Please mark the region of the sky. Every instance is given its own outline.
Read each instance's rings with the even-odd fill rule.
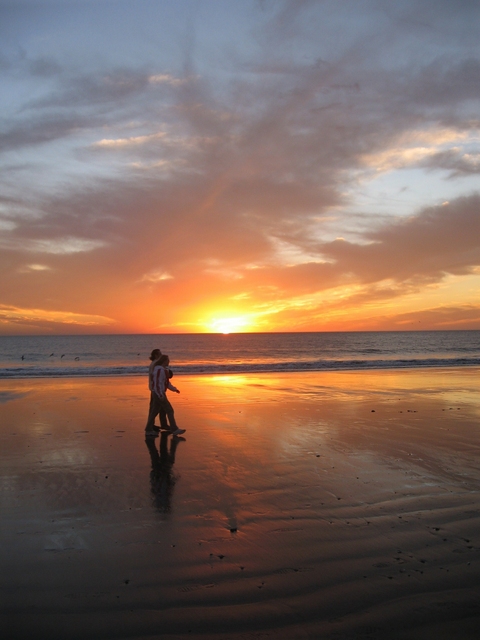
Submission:
[[[0,335],[31,334],[480,329],[480,2],[474,0],[147,0],[0,0]]]

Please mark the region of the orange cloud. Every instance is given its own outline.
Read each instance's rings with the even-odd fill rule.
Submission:
[[[46,331],[51,332],[62,332],[74,331],[75,329],[102,330],[115,324],[114,320],[102,316],[79,314],[68,312],[39,309],[20,308],[11,306],[0,305],[0,324],[6,331],[21,332],[25,331],[28,333],[38,331],[42,333]]]

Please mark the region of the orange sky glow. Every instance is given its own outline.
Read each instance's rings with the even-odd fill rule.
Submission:
[[[0,335],[25,334],[414,330],[423,329],[480,329],[480,7],[479,3],[424,0],[301,1],[165,1],[107,2],[21,1],[0,8],[0,58],[2,122],[0,137]]]

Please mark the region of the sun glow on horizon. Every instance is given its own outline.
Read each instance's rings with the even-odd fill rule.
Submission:
[[[210,330],[216,333],[221,333],[226,334],[244,331],[252,331],[253,329],[251,319],[246,316],[239,316],[235,317],[227,317],[217,318],[208,323],[208,326]]]

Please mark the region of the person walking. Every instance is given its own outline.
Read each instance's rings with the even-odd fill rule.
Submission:
[[[145,429],[145,433],[154,431],[158,433],[162,429],[168,430],[169,428],[164,410],[160,411],[154,407],[155,401],[155,394],[153,388],[153,375],[154,369],[157,364],[158,360],[162,355],[160,349],[153,349],[149,358],[151,362],[148,371],[148,377],[150,394],[150,398],[147,422]],[[158,427],[154,424],[157,413],[159,415],[160,423],[160,427]]]
[[[154,396],[152,410],[149,415],[150,425],[148,423],[145,432],[146,436],[154,437],[158,435],[157,431],[153,428],[153,424],[156,414],[159,413],[162,420],[162,413],[164,413],[168,419],[170,433],[175,436],[183,434],[187,430],[178,428],[174,414],[174,410],[166,395],[167,389],[179,393],[180,392],[170,381],[169,365],[170,361],[169,357],[164,354],[156,361],[153,371],[153,392]]]

